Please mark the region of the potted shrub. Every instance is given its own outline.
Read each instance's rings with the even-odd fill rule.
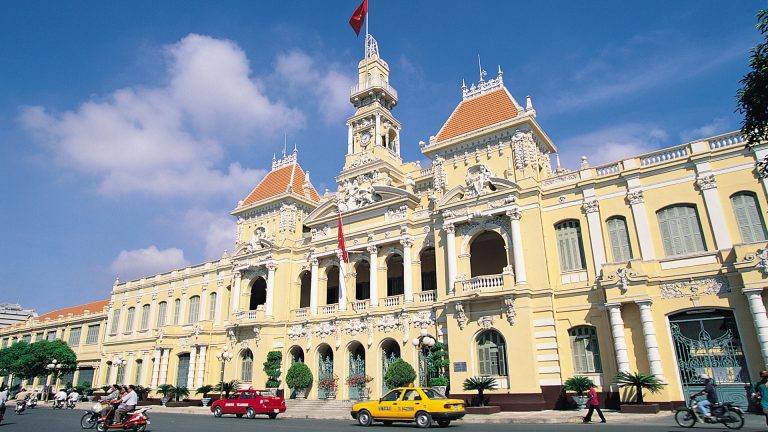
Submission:
[[[229,398],[230,393],[234,392],[239,388],[240,382],[237,380],[230,380],[232,381],[227,381],[219,383],[214,387],[214,391],[218,392],[223,393],[225,398]]]
[[[636,396],[635,405],[621,406],[621,412],[644,413],[657,413],[659,410],[659,404],[645,404],[643,398],[643,391],[647,390],[653,393],[657,393],[661,391],[665,384],[654,375],[649,375],[638,372],[632,373],[626,371],[617,373],[614,379],[614,383],[621,388],[634,388]]]
[[[442,395],[445,396],[448,384],[448,378],[444,376],[437,376],[429,379],[429,385],[436,391]]]
[[[450,363],[447,349],[447,345],[441,342],[436,342],[430,349],[427,359],[428,370],[431,376],[435,375],[428,380],[429,385],[442,395],[445,395],[449,381],[447,377],[448,373],[448,367]]]
[[[201,400],[202,405],[203,407],[207,407],[210,403],[212,398],[208,397],[208,393],[212,391],[214,388],[214,386],[206,384],[198,388],[197,389],[195,394],[202,394],[203,396]]]
[[[150,389],[146,387],[139,385],[135,385],[134,387],[134,391],[136,392],[139,401],[142,401]]]
[[[369,389],[367,384],[374,380],[372,377],[366,374],[356,374],[350,375],[347,379],[347,385],[352,388],[358,388],[358,394],[359,400],[367,400],[369,397]]]
[[[182,401],[188,397],[190,393],[188,388],[183,386],[179,387],[175,387],[173,392],[173,396],[175,397],[176,402],[178,402]]]
[[[575,376],[567,379],[564,383],[563,389],[566,391],[574,391],[576,394],[573,398],[577,405],[577,408],[581,410],[586,408],[586,406],[589,396],[583,394],[588,391],[593,384],[592,380],[583,376]]]
[[[474,390],[478,392],[476,403],[472,405],[483,407],[485,406],[484,392],[488,390],[495,390],[497,385],[496,383],[496,379],[492,377],[483,376],[479,377],[474,377],[468,378],[463,382],[463,390]]]
[[[279,351],[270,351],[267,355],[267,361],[263,363],[265,374],[266,372],[267,378],[266,387],[272,396],[277,396],[277,390],[280,386],[280,382],[282,358],[282,353]]]
[[[286,382],[289,387],[295,389],[295,397],[298,399],[306,399],[306,389],[310,387],[312,383],[312,374],[308,366],[302,362],[294,362],[288,370],[286,377]]]
[[[385,374],[384,379],[385,384],[390,388],[407,386],[415,381],[416,377],[416,373],[413,367],[408,363],[402,359],[398,358],[389,365]]]
[[[338,383],[338,376],[333,373],[331,377],[319,380],[318,384],[318,388],[325,390],[326,399],[335,399],[337,391]]]
[[[108,395],[109,394],[112,387],[111,385],[104,385],[100,387],[99,388],[105,393],[103,394]]]
[[[162,396],[161,401],[162,406],[166,406],[167,402],[170,400],[170,396],[175,394],[175,387],[170,384],[163,384],[158,387],[157,392]]]

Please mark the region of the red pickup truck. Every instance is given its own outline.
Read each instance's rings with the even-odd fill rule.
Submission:
[[[248,389],[246,390],[239,390],[234,394],[230,395],[227,399],[221,399],[214,402],[211,406],[211,411],[215,417],[220,417],[225,414],[233,414],[239,417],[245,416],[250,419],[254,418],[258,414],[266,414],[271,419],[275,419],[278,414],[286,411],[285,398],[269,395],[259,390]]]

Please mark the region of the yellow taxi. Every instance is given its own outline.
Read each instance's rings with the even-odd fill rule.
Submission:
[[[379,400],[360,402],[352,406],[351,415],[362,426],[369,426],[375,421],[379,421],[387,425],[396,422],[416,422],[417,426],[423,428],[428,428],[435,422],[441,427],[447,427],[451,421],[462,418],[465,414],[464,401],[459,399],[449,399],[430,388],[410,387],[394,388]]]

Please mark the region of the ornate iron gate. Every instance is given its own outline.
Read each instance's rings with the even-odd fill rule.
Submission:
[[[349,376],[364,375],[365,373],[365,358],[360,355],[355,355],[351,351],[349,354]],[[360,398],[361,387],[355,386],[349,386],[349,399],[355,400],[359,400]]]
[[[674,321],[669,320],[677,357],[678,366],[685,395],[701,391],[703,387],[700,375],[705,374],[713,378],[720,402],[731,402],[745,409],[749,404],[749,394],[745,386],[749,386],[749,378],[744,353],[739,339],[728,318],[732,319],[732,317],[717,317]],[[711,331],[717,330],[722,333],[713,339],[707,328]],[[689,337],[698,329],[696,338]]]
[[[318,382],[325,380],[331,380],[333,377],[333,359],[329,356],[319,356],[318,378]],[[319,386],[318,391],[318,399],[326,399],[327,395],[327,391]]]
[[[399,355],[393,352],[388,353],[387,350],[383,351],[382,366],[383,366],[382,373],[382,395],[387,393],[391,388],[387,386],[384,380],[385,375],[389,365],[399,358]]]

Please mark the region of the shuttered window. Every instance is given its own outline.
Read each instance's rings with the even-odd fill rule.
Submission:
[[[574,368],[574,373],[598,373],[602,372],[598,342],[595,327],[583,326],[570,329],[569,332],[573,356]]]
[[[132,332],[133,328],[134,321],[135,309],[134,307],[130,307],[127,312],[126,321],[124,331],[124,333],[128,333]]]
[[[173,320],[173,324],[175,325],[179,324],[180,310],[180,303],[181,303],[180,299],[176,299],[174,302]]]
[[[579,222],[575,220],[569,220],[556,225],[557,240],[558,244],[561,271],[565,272],[585,269],[583,245]]]
[[[507,376],[506,359],[506,352],[504,339],[498,332],[491,330],[483,333],[479,336],[477,341],[479,372],[481,376]]]
[[[252,352],[249,349],[242,354],[241,375],[241,382],[251,382],[252,378],[253,356]]]
[[[742,242],[747,243],[765,241],[767,237],[764,224],[756,198],[755,194],[748,192],[736,193],[731,197],[731,201],[740,233]]]
[[[123,365],[119,365],[117,366],[116,379],[116,383],[121,384],[125,383],[124,382],[124,375],[125,369]]]
[[[116,308],[113,312],[112,323],[111,322],[110,334],[115,336],[118,332],[120,314],[120,310]]]
[[[216,292],[211,292],[209,298],[209,302],[208,306],[209,310],[208,319],[212,321],[215,319],[216,308],[217,294]]]
[[[702,231],[695,206],[683,205],[676,206],[668,207],[657,212],[657,215],[666,256],[674,256],[706,251],[703,241]]]
[[[160,302],[158,305],[158,311],[157,326],[158,328],[166,324],[166,322],[167,302]]]
[[[70,347],[74,347],[79,346],[80,342],[81,332],[81,327],[76,327],[78,328],[72,328],[70,331],[69,335],[68,344]]]
[[[143,332],[144,331],[148,329],[150,314],[150,304],[146,304],[142,306],[141,324],[140,328]]]
[[[98,325],[89,325],[88,328],[85,345],[93,345],[98,343],[99,334],[100,326]]]
[[[189,313],[187,319],[187,323],[194,323],[198,321],[199,316],[199,312],[200,296],[194,296],[190,298]]]
[[[607,226],[612,254],[612,262],[624,262],[630,260],[632,257],[631,247],[628,234],[626,219],[618,216],[607,219]]]
[[[135,366],[135,370],[134,383],[139,384],[141,383],[141,374],[143,366],[143,361],[141,360],[137,360]]]
[[[106,363],[105,373],[105,377],[104,381],[105,385],[110,385],[111,374],[112,370],[112,365],[111,361]]]

